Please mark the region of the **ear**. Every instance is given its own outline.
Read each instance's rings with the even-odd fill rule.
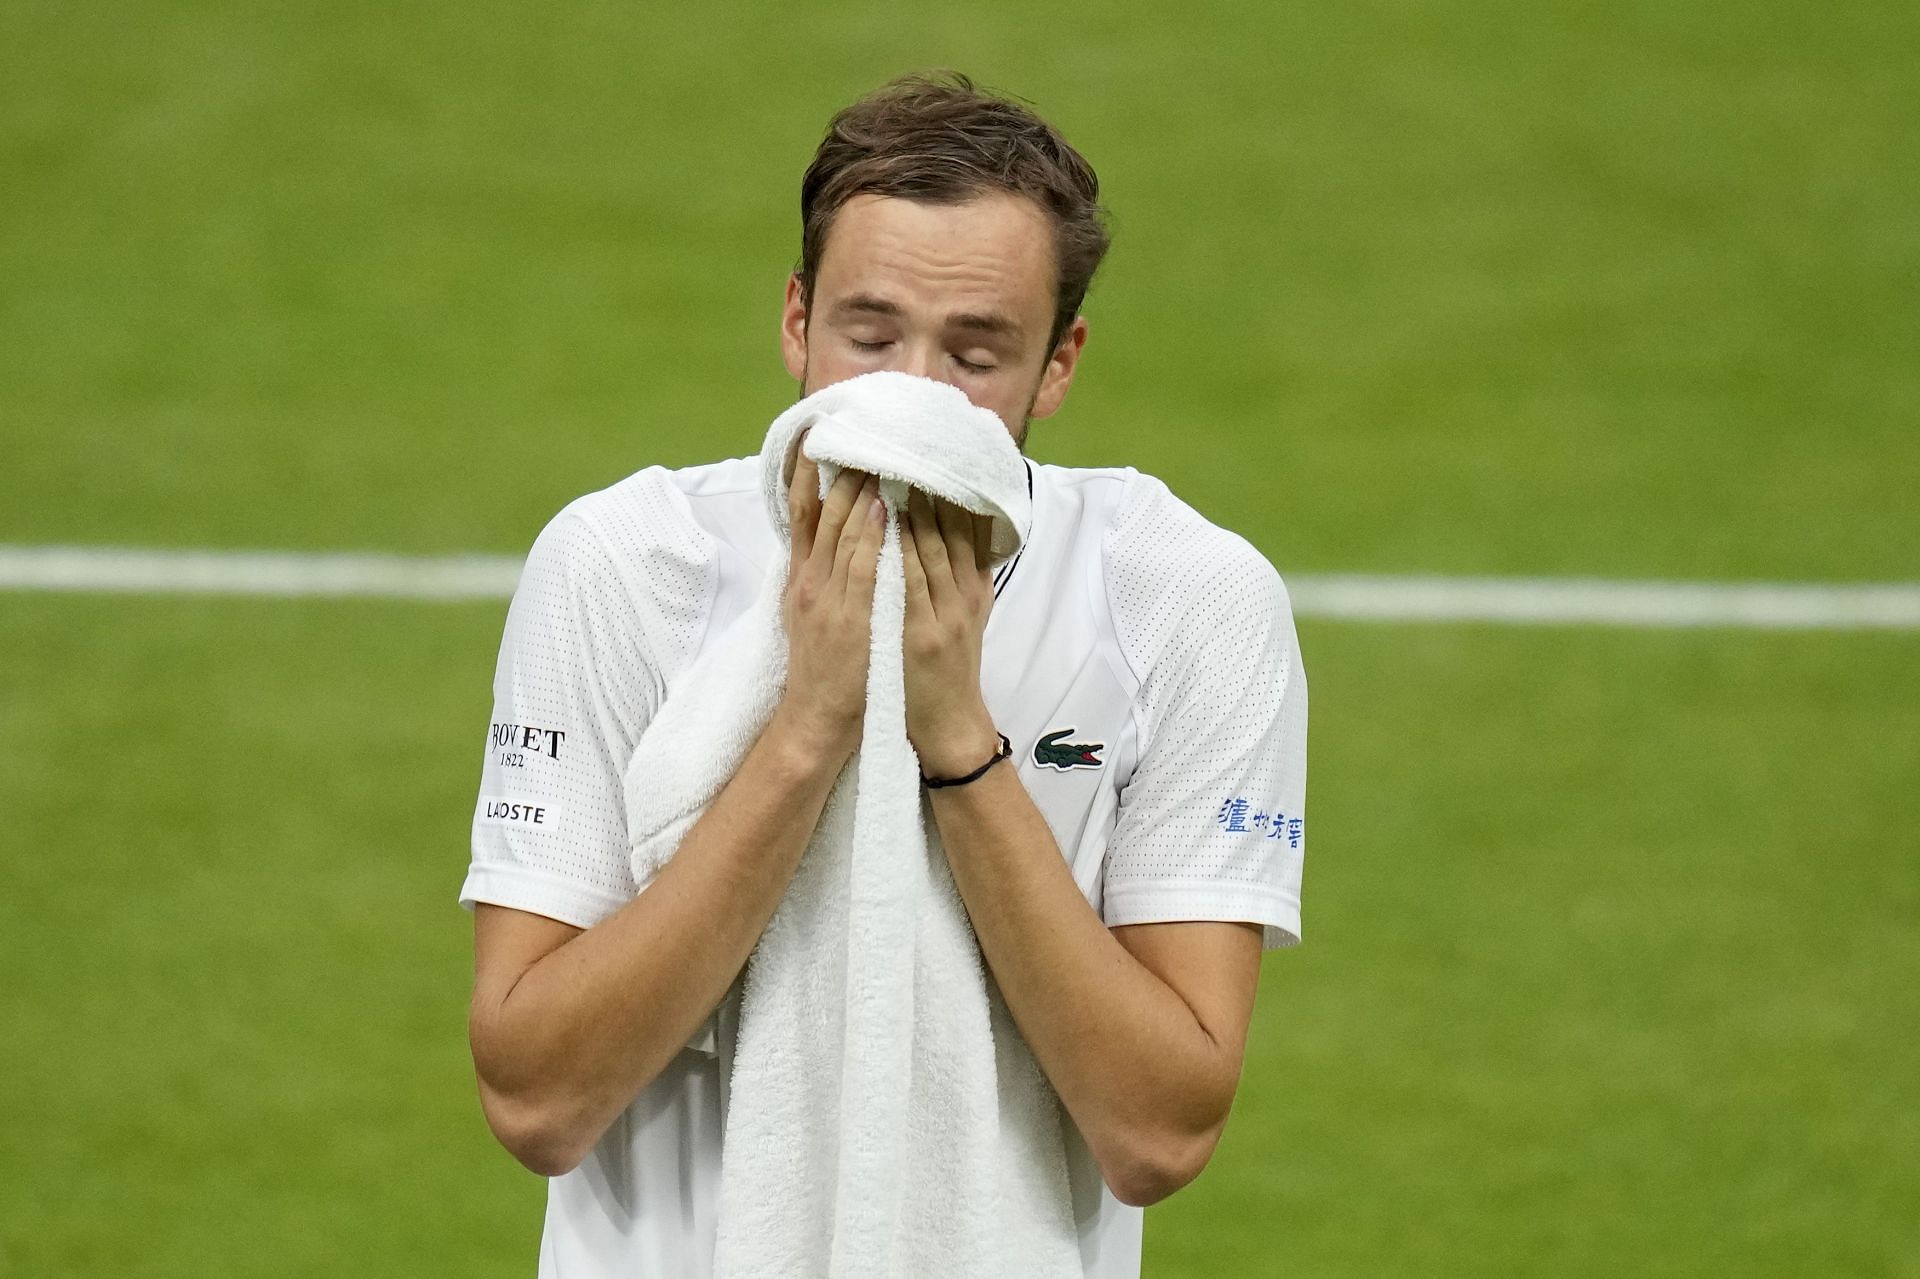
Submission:
[[[1085,317],[1077,315],[1050,356],[1044,371],[1029,416],[1044,419],[1056,412],[1064,401],[1088,338],[1089,328]]]
[[[790,275],[787,281],[781,319],[781,346],[783,361],[788,372],[796,381],[804,383],[807,366],[807,335],[808,313],[798,272]]]

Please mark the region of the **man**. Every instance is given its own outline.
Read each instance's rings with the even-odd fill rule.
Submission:
[[[1134,470],[1078,470],[1027,463],[1036,514],[1026,550],[990,574],[978,524],[962,511],[915,500],[903,539],[908,594],[905,665],[908,734],[927,778],[973,780],[928,790],[931,811],[994,982],[1064,1107],[1084,1270],[1093,1279],[1139,1275],[1141,1209],[1190,1182],[1215,1150],[1237,1085],[1262,948],[1298,940],[1307,690],[1282,582],[1261,555]],[[794,477],[786,625],[791,658],[784,700],[730,782],[650,884],[632,882],[623,812],[622,767],[677,674],[747,606],[779,543],[761,504],[754,458],[670,471],[652,467],[568,506],[536,540],[507,621],[465,903],[475,908],[476,978],[469,1029],[484,1111],[499,1140],[550,1184],[543,1276],[709,1274],[726,1081],[719,1059],[689,1045],[737,995],[736,979],[786,888],[837,776],[858,744],[880,510],[870,478],[847,473],[821,502],[810,466]],[[1023,107],[951,81],[912,78],[891,84],[836,116],[802,183],[803,261],[788,283],[780,333],[783,359],[805,393],[872,369],[896,369],[946,381],[1001,417],[1016,440],[1062,404],[1088,340],[1080,305],[1106,247],[1095,173],[1059,134]],[[995,764],[1003,731],[1015,755]]]

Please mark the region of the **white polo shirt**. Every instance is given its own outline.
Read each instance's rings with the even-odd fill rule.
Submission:
[[[1268,948],[1297,942],[1303,852],[1307,689],[1286,592],[1274,568],[1243,539],[1206,521],[1157,480],[1132,469],[1068,469],[1028,462],[1035,517],[1026,549],[998,568],[982,663],[985,704],[1014,747],[1014,762],[1089,904],[1109,926],[1195,919],[1260,923]],[[670,471],[652,467],[567,506],[536,539],[510,609],[494,682],[494,703],[462,905],[491,902],[591,928],[646,888],[631,876],[622,771],[649,719],[691,661],[745,610],[780,546],[761,497],[756,457]],[[710,1274],[729,1056],[686,1049],[635,1099],[576,1170],[551,1180],[539,1272],[543,1279],[703,1279]],[[1064,1110],[1062,1114],[1086,1279],[1138,1279],[1143,1213],[1114,1199]],[[738,986],[716,1015],[725,1044]]]

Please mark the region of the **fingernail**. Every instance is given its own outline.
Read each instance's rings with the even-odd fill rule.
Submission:
[[[883,499],[876,495],[870,505],[870,517],[877,521],[884,517],[885,507]]]

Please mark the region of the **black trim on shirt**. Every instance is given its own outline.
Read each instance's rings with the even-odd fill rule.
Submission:
[[[1011,580],[1026,548],[1024,541],[1021,549],[1000,567],[994,578],[994,599],[998,599],[1005,587]],[[1030,460],[1023,457],[1022,461],[1027,471],[1027,484],[1030,503],[1030,510],[1035,488],[1033,465]]]

